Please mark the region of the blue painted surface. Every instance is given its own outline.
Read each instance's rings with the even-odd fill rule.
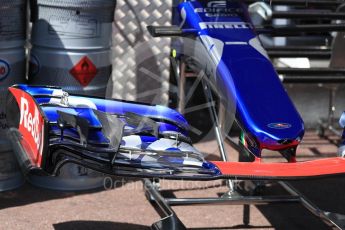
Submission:
[[[185,19],[180,19],[184,29],[194,29],[198,31],[197,36],[205,48],[204,56],[209,59],[208,62],[215,65],[216,71],[216,75],[213,81],[228,102],[233,104],[236,109],[236,118],[239,123],[246,133],[249,133],[256,143],[257,148],[256,154],[259,158],[262,148],[278,150],[296,146],[300,141],[304,134],[304,125],[301,118],[287,94],[271,62],[267,57],[254,31],[251,26],[245,7],[239,3],[229,2],[222,4],[223,1],[190,1],[179,4],[179,8],[181,15],[185,15]],[[272,128],[269,124],[280,123],[289,124],[289,128],[281,129]],[[279,144],[283,140],[289,140],[291,144]]]
[[[86,119],[92,129],[90,130],[88,139],[91,143],[102,144],[108,144],[109,140],[104,136],[101,130],[102,125],[98,118],[94,112],[94,109],[112,114],[120,115],[124,115],[129,112],[145,117],[149,117],[157,121],[159,126],[159,133],[180,133],[188,137],[189,124],[181,114],[173,110],[163,106],[155,105],[150,105],[113,100],[108,100],[97,98],[84,97],[69,95],[68,100],[71,105],[67,107],[63,107],[62,105],[56,105],[53,103],[60,103],[60,98],[63,92],[58,88],[44,87],[40,87],[24,85],[19,85],[16,87],[27,92],[34,97],[37,103],[41,105],[41,108],[51,125],[51,132],[58,136],[61,132],[56,124],[59,118],[58,110],[60,111]],[[69,128],[64,131],[64,135],[68,136],[72,138],[79,139],[79,133],[73,128]],[[148,145],[157,140],[155,137],[142,136],[142,143]]]
[[[69,100],[83,103],[86,99],[88,105],[94,105],[95,109],[105,112],[120,115],[125,115],[125,113],[129,112],[159,120],[165,120],[171,122],[185,130],[189,130],[189,125],[185,118],[181,114],[176,111],[164,106],[156,105],[152,105],[129,102],[117,100],[106,100],[104,99],[87,97],[70,95]],[[40,104],[45,103],[49,103],[52,95],[54,91],[61,90],[57,88],[41,87],[36,87],[25,85],[19,85],[18,87],[23,90],[27,92],[33,96],[41,96],[36,98],[36,101]],[[52,121],[57,120],[57,114],[53,108],[45,107],[44,109],[48,118]],[[81,113],[82,109],[77,109],[73,108],[74,112],[73,113]],[[64,110],[69,110],[67,111],[72,112],[71,109],[64,108]],[[42,97],[42,95],[46,95],[48,97]]]

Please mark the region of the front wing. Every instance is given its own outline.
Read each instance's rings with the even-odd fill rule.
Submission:
[[[13,144],[18,161],[25,173],[30,172],[54,176],[58,175],[61,168],[68,163],[73,163],[111,175],[156,178],[195,180],[235,179],[258,179],[291,180],[340,175],[345,174],[345,159],[339,157],[295,163],[262,163],[228,162],[206,161],[201,153],[193,147],[188,136],[188,124],[181,114],[164,107],[123,101],[110,100],[70,95],[58,88],[18,85],[9,88],[7,101],[8,123],[10,127],[9,136]]]

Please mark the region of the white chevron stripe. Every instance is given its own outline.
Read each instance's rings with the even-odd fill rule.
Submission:
[[[141,140],[140,136],[134,135],[130,136],[127,136],[123,138],[123,140],[125,143],[125,145],[121,145],[121,147],[128,148],[132,148],[141,149],[142,140]]]

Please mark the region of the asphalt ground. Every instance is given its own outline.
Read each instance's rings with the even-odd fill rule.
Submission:
[[[83,192],[61,192],[39,188],[27,183],[17,190],[0,193],[0,229],[139,229],[147,229],[160,218],[155,209],[146,198],[141,180],[114,178],[112,189],[106,190],[102,188],[95,190]],[[243,205],[232,206],[228,205],[212,206],[178,206],[173,208],[180,219],[188,228],[199,229],[331,229],[299,204],[272,205],[250,206],[250,225],[243,225]],[[293,182],[292,184],[309,199],[324,210],[345,214],[345,178],[339,178],[322,179],[307,181]],[[224,181],[199,182],[161,181],[161,187],[165,196],[186,197],[217,197],[228,191]],[[321,139],[312,131],[307,133],[303,142],[298,152],[302,160],[308,160],[331,156],[335,155],[337,148],[330,140]],[[216,142],[210,139],[197,144],[197,148],[206,154],[208,159],[219,159]],[[265,195],[278,195],[287,194],[277,184],[273,183],[266,186],[261,193]],[[226,144],[226,149],[232,161],[239,157],[235,150]],[[276,161],[275,155],[268,153],[267,157]]]

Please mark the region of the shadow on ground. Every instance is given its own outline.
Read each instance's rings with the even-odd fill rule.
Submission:
[[[284,204],[262,205],[257,205],[256,207],[263,215],[274,228],[275,229],[316,229],[320,230],[327,229],[331,229],[318,218],[311,213],[305,208],[300,204],[292,203],[294,204]],[[309,182],[304,181],[302,186],[296,186],[296,183],[290,183],[295,187],[299,189],[299,192],[303,193],[306,197],[315,196],[317,200],[313,200],[317,206],[323,209],[322,202],[323,197],[327,196],[327,193],[325,193],[317,187],[313,189],[309,189]],[[290,195],[285,191],[281,187],[277,185],[273,185],[264,191],[264,195]],[[331,208],[330,211],[334,211],[334,207],[331,207],[333,205],[329,205]]]
[[[30,184],[27,181],[24,185],[17,189],[0,193],[0,210],[7,208],[20,206],[57,199],[62,199],[70,197],[101,192],[106,190],[102,187],[97,189],[82,191],[73,192],[69,191],[58,191],[47,189],[37,187]],[[114,186],[116,185],[116,188],[122,187],[125,184],[133,182],[138,180],[128,179],[124,179],[124,183],[114,183]],[[115,178],[118,180],[122,180],[122,178]]]
[[[66,222],[55,224],[53,226],[55,230],[92,230],[96,229],[109,230],[146,230],[150,229],[149,227],[145,226],[126,223],[120,223],[104,221],[72,221],[70,222]]]

